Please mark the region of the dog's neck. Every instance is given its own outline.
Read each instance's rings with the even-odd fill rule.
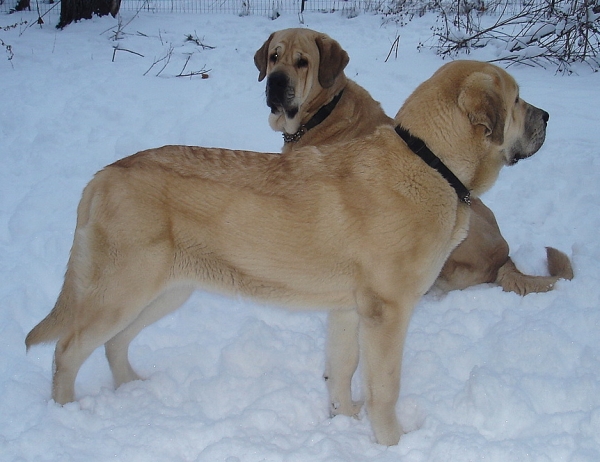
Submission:
[[[398,124],[395,129],[396,133],[404,140],[408,147],[431,167],[438,171],[455,190],[461,202],[471,206],[471,193],[466,187],[442,161],[427,146],[423,140],[413,135],[407,130]]]
[[[334,110],[342,96],[344,90],[342,89],[330,102],[320,107],[320,108],[306,123],[301,125],[295,133],[291,134],[284,131],[283,136],[285,143],[293,143],[299,141],[302,136],[308,131],[323,122],[331,113]]]

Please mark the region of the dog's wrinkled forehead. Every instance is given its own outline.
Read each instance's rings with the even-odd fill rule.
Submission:
[[[255,54],[254,59],[255,64],[259,71],[259,81],[263,80],[267,74],[278,71],[285,72],[290,76],[297,75],[302,79],[306,80],[307,75],[318,75],[319,84],[324,88],[329,88],[337,82],[344,83],[343,71],[349,60],[347,53],[341,48],[340,44],[326,35],[312,30],[295,28],[274,32]]]
[[[275,34],[269,45],[268,56],[268,65],[271,67],[277,64],[288,65],[297,65],[299,61],[304,60],[307,64],[313,56],[319,56],[319,51],[315,41],[315,37],[309,34],[290,34],[283,30],[281,34]]]

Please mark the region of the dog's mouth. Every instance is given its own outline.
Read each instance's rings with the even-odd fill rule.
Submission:
[[[528,158],[534,155],[541,147],[545,141],[546,131],[545,132],[545,125],[542,129],[536,130],[533,136],[525,143],[521,142],[517,143],[512,147],[508,161],[508,165],[511,166],[516,164],[520,161]]]
[[[511,148],[509,157],[507,163],[510,166],[516,165],[520,161],[528,158],[532,156],[540,149],[543,144],[545,140],[545,130],[539,133],[532,139],[531,139],[526,143],[521,142],[517,143]]]
[[[544,142],[545,138],[545,131],[538,136],[534,139],[530,140],[525,147],[522,143],[517,143],[512,149],[507,163],[510,167],[516,164],[521,160],[526,159],[532,156],[540,149]]]
[[[527,115],[531,119],[538,121],[530,125],[530,127],[526,132],[525,140],[521,140],[512,146],[509,158],[507,164],[510,166],[517,164],[521,160],[531,157],[539,150],[545,141],[547,124],[549,119],[549,114],[546,112],[533,106],[529,105]]]
[[[282,105],[276,104],[271,101],[267,100],[267,104],[271,110],[271,114],[276,115],[284,114],[289,119],[293,119],[297,115],[298,111],[298,106],[292,106],[288,108],[283,107]]]
[[[519,161],[529,157],[533,154],[527,155],[525,155],[521,153],[516,153],[518,154],[513,155],[511,159],[509,160],[508,165],[511,166],[516,165]]]
[[[280,106],[273,103],[274,102],[267,101],[267,105],[268,105],[271,111],[271,113],[277,115],[282,113],[283,111],[284,113],[283,107]]]

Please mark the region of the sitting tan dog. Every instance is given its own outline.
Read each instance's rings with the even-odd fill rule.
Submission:
[[[284,306],[335,310],[338,325],[331,325],[327,359],[332,397],[340,413],[356,413],[346,377],[354,372],[353,345],[359,343],[363,364],[367,410],[377,442],[388,446],[398,443],[401,433],[395,409],[399,393],[403,343],[413,308],[435,280],[450,253],[466,235],[471,211],[468,202],[469,190],[475,197],[493,185],[501,168],[533,154],[543,145],[548,114],[522,101],[516,81],[502,69],[479,62],[456,62],[447,64],[414,91],[396,117],[399,127],[382,126],[368,137],[344,143],[295,150],[284,156],[213,148],[170,146],[144,151],[118,161],[98,172],[84,190],[77,212],[77,223],[64,283],[54,309],[27,335],[26,346],[57,340],[52,395],[58,404],[74,400],[74,383],[81,365],[95,349],[103,344],[116,384],[139,378],[130,365],[127,355],[129,343],[142,329],[180,306],[196,288],[242,295]]]
[[[379,103],[373,99],[366,90],[345,76],[344,69],[349,61],[348,55],[337,42],[326,35],[309,29],[294,28],[278,31],[272,34],[255,54],[254,61],[259,71],[259,82],[266,78],[266,101],[271,110],[269,122],[273,129],[284,133],[284,153],[305,146],[316,146],[355,139],[373,133],[378,126],[384,124],[392,125],[394,121],[386,116]],[[468,236],[452,254],[439,275],[435,285],[444,290],[462,289],[481,283],[495,283],[501,285],[505,291],[513,291],[523,295],[532,292],[544,292],[552,289],[559,278],[572,279],[573,273],[569,258],[563,253],[551,247],[547,248],[549,276],[532,276],[523,274],[518,270],[509,256],[509,245],[502,236],[493,212],[478,199],[474,198]]]

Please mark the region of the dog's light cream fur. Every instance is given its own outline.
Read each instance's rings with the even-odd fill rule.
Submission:
[[[360,138],[373,133],[377,127],[383,124],[394,125],[394,120],[386,116],[380,105],[365,89],[346,77],[344,69],[349,61],[348,55],[338,42],[325,34],[305,28],[292,28],[273,32],[255,54],[254,61],[259,71],[259,82],[266,78],[266,102],[271,108],[269,123],[274,130],[293,133],[310,120],[319,109],[343,91],[341,99],[327,118],[296,141],[284,143],[282,153],[305,146],[317,146]],[[502,235],[493,212],[479,199],[474,198],[468,235],[466,239],[453,251],[436,281],[436,286],[446,291],[463,288],[482,283],[495,283],[501,285],[503,289],[525,295],[531,292],[544,292],[552,289],[559,278],[572,279],[573,272],[569,258],[563,253],[551,247],[547,248],[549,276],[533,276],[520,273],[509,256],[509,247]]]
[[[138,378],[127,358],[128,344],[143,328],[180,306],[195,288],[240,294],[280,305],[335,310],[339,324],[332,326],[328,355],[331,402],[336,402],[340,413],[354,415],[358,406],[352,402],[348,378],[354,373],[358,342],[363,365],[367,411],[378,443],[396,445],[402,433],[394,409],[399,394],[402,351],[406,331],[414,305],[432,285],[452,249],[466,236],[470,211],[440,174],[411,152],[391,127],[384,126],[368,137],[341,144],[300,149],[281,156],[251,152],[171,145],[138,153],[102,169],[86,187],[78,208],[77,224],[64,284],[53,311],[27,335],[26,346],[57,339],[52,397],[61,404],[74,400],[74,382],[79,368],[94,349],[103,344],[117,385]],[[395,119],[423,139],[476,196],[492,185],[502,167],[537,152],[545,138],[545,113],[519,99],[517,83],[503,70],[485,63],[458,62],[445,65],[411,95]]]

